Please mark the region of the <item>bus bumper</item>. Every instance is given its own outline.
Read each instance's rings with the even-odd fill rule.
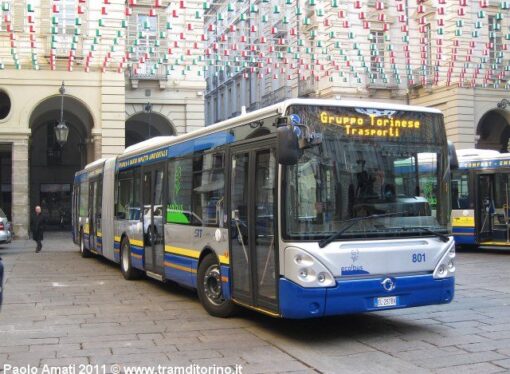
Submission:
[[[358,313],[447,303],[452,302],[454,295],[454,277],[439,279],[434,279],[432,275],[417,275],[413,276],[391,277],[395,285],[395,290],[388,292],[382,288],[381,282],[386,278],[379,278],[352,280],[337,280],[337,286],[329,288],[304,288],[284,278],[280,279],[279,289],[280,311],[283,318],[300,319]],[[389,296],[397,296],[397,305],[388,307],[376,307],[376,298]]]

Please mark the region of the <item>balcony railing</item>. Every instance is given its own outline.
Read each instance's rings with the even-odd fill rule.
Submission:
[[[277,103],[289,98],[291,98],[292,94],[292,88],[289,86],[285,85],[285,86],[280,87],[272,92],[263,96],[261,102],[262,107],[263,107]]]
[[[392,74],[386,74],[384,77],[381,73],[377,72],[378,73],[367,73],[365,77],[366,88],[371,89],[393,89],[398,88],[398,85],[394,78]]]
[[[127,71],[128,77],[132,80],[167,80],[166,69],[165,65],[161,65],[156,69],[150,69],[148,66],[139,68],[137,72],[132,66]],[[150,63],[147,64],[150,65]]]

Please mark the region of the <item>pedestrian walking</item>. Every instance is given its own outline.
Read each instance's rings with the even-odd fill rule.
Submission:
[[[32,221],[32,237],[34,241],[36,241],[37,245],[36,249],[36,253],[40,252],[42,248],[42,243],[45,226],[45,219],[42,213],[40,206],[35,206],[35,215]]]

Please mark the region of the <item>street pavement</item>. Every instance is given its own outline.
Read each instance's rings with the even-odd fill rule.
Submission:
[[[32,367],[97,364],[104,365],[105,371],[117,374],[117,367],[160,365],[182,367],[194,364],[201,366],[229,366],[242,365],[242,373],[298,372],[303,373],[448,373],[491,373],[510,372],[510,253],[461,252],[457,254],[457,281],[456,296],[453,304],[305,321],[278,320],[249,311],[242,311],[236,318],[222,319],[209,316],[202,308],[194,292],[175,285],[166,285],[153,280],[125,281],[116,265],[100,258],[82,259],[68,234],[48,235],[41,253],[34,253],[35,242],[19,241],[0,247],[6,273],[4,304],[0,313],[0,372],[8,373],[3,364]]]

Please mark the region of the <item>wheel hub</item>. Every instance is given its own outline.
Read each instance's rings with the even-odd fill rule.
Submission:
[[[214,304],[219,305],[225,301],[222,295],[221,281],[221,277],[220,272],[218,265],[211,265],[207,270],[204,279],[204,289],[206,297]]]

